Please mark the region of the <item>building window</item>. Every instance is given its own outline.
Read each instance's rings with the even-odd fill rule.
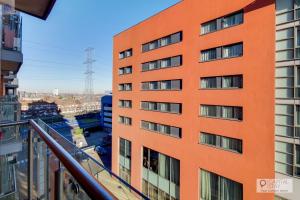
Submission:
[[[178,43],[182,41],[182,32],[178,32],[173,34],[172,34],[161,38],[150,42],[142,45],[142,52],[146,52],[149,51],[162,47],[173,44]]]
[[[300,98],[300,66],[285,66],[281,67],[277,67],[275,73],[275,97],[279,99],[289,99],[293,98],[298,99]]]
[[[295,50],[294,43],[294,28],[286,28],[288,29],[284,29],[276,31],[276,61],[281,61],[290,60],[294,59]]]
[[[242,153],[242,140],[236,139],[218,135],[207,133],[202,133],[204,132],[200,133],[200,143],[217,147],[222,149],[231,151],[239,153]]]
[[[242,24],[243,22],[243,11],[241,11],[234,13],[217,19],[204,23],[201,26],[201,34],[205,34],[219,30],[237,25]]]
[[[119,91],[132,91],[132,83],[122,83],[124,84],[119,84]]]
[[[120,137],[119,155],[119,173],[120,177],[128,183],[130,184],[131,174],[131,142],[128,140],[121,138]]]
[[[128,49],[128,50],[123,51],[119,53],[119,59],[123,59],[129,57],[130,57],[134,54],[133,53],[132,49]]]
[[[200,108],[200,116],[207,117],[211,117],[224,119],[241,120],[243,119],[243,112],[242,107],[230,106],[209,105],[201,105]]]
[[[123,116],[119,116],[118,121],[120,124],[128,125],[132,125],[132,118]]]
[[[122,108],[132,108],[132,101],[130,100],[119,100],[119,107]]]
[[[242,88],[243,86],[243,76],[241,75],[235,75],[231,76],[225,76],[211,77],[207,77],[201,78],[200,84],[200,88],[205,89],[214,89],[233,88]]]
[[[119,75],[131,74],[132,72],[132,66],[127,66],[129,67],[125,67],[119,68]]]
[[[181,113],[181,103],[157,102],[152,102],[142,101],[141,104],[141,109],[143,110],[154,111],[170,113],[179,114]]]
[[[166,80],[162,81],[158,81],[142,82],[141,87],[141,89],[146,91],[149,90],[181,90],[182,86],[182,80]]]
[[[241,44],[234,44],[232,45],[224,46],[222,49],[222,58],[228,58],[242,56],[243,52],[243,45]]]
[[[243,43],[238,43],[234,44],[223,46],[201,51],[201,61],[203,62],[215,60],[224,58],[228,58],[239,57],[243,55]]]
[[[143,193],[147,196],[152,200],[165,199],[170,199],[175,200],[179,199],[180,177],[180,161],[176,159],[155,151],[151,149],[144,147],[143,150],[143,181],[142,183]]]
[[[300,18],[300,5],[299,0],[276,0],[276,24],[280,24],[290,22],[294,20],[296,20]]]
[[[294,176],[293,175],[293,168],[294,150],[294,144],[276,141],[275,144],[275,171],[277,172],[286,174]]]
[[[181,138],[181,131],[182,129],[180,128],[168,125],[156,123],[154,122],[146,121],[142,120],[141,123],[141,128],[147,130],[163,134],[179,138]]]
[[[242,200],[243,198],[243,186],[242,184],[224,177],[208,171],[201,169],[201,188],[200,186],[201,192],[201,200],[223,200],[227,199]]]
[[[142,64],[142,71],[149,71],[158,69],[174,67],[177,67],[182,65],[182,56],[173,56],[175,57],[171,57],[158,60],[147,62]]]

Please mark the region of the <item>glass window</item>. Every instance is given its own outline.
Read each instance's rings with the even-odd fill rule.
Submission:
[[[294,5],[294,0],[276,0],[276,12],[279,13],[285,12],[293,9]]]
[[[159,154],[159,175],[164,178],[168,180],[170,180],[170,157],[166,156],[162,154]]]
[[[293,144],[282,142],[276,141],[275,144],[275,151],[286,153],[294,154],[293,153]]]
[[[296,164],[300,166],[300,145],[296,145],[296,155],[295,153],[296,157]]]
[[[289,115],[293,115],[294,113],[294,107],[295,106],[291,105],[277,104],[275,107],[275,113],[278,114]]]
[[[201,34],[204,34],[216,31],[217,29],[217,22],[218,21],[214,20],[213,21],[205,23],[201,25]]]
[[[217,59],[217,53],[216,49],[211,49],[209,50],[205,50],[201,52],[201,61],[208,61],[212,60]]]
[[[241,24],[243,21],[243,13],[238,13],[231,15],[223,18],[222,22],[221,25],[222,23],[222,28],[225,28],[239,24]]]
[[[288,49],[290,49],[294,48],[294,39],[287,39],[289,40],[285,40],[277,41],[276,44],[276,51]]]
[[[294,75],[294,68],[292,67],[279,67],[281,68],[276,68],[276,77],[293,77]],[[300,78],[299,80],[299,85],[300,83]],[[300,72],[299,70],[299,74],[300,76]]]
[[[151,150],[150,151],[150,165],[149,169],[152,171],[156,173],[158,173],[158,152]]]
[[[216,135],[204,133],[201,133],[200,138],[202,139],[200,139],[201,141],[200,142],[202,143],[216,146]]]
[[[242,200],[243,198],[243,188],[242,184],[239,183],[211,172],[201,169],[201,199],[204,200],[223,200],[227,199]]]
[[[294,30],[293,28],[289,28],[287,29],[281,30],[276,32],[276,40],[280,40],[292,38],[294,37]]]
[[[278,172],[290,175],[293,175],[293,166],[286,164],[275,162],[275,171]]]
[[[201,88],[217,88],[217,77],[209,77],[207,78],[201,78]]]
[[[289,12],[277,15],[276,18],[276,24],[280,24],[292,21],[294,18],[294,12],[292,11]]]
[[[275,97],[278,98],[293,98],[294,96],[294,89],[281,89],[277,88],[276,90],[275,88]]]
[[[175,183],[176,185],[180,185],[180,165],[179,160],[172,158],[170,158],[171,163],[171,167],[170,172],[171,170],[171,179],[170,177],[171,182]]]
[[[222,57],[224,58],[228,58],[233,57],[242,56],[243,52],[243,45],[241,44],[234,44],[236,45],[225,46],[223,47],[222,52]]]
[[[282,163],[285,163],[293,165],[293,155],[279,152],[275,152],[275,160]]]

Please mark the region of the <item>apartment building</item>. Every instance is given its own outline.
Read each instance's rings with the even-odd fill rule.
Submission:
[[[101,97],[101,110],[100,114],[101,120],[101,125],[105,131],[111,132],[112,128],[112,95],[103,95],[105,96]]]
[[[297,173],[299,162],[299,138],[286,136],[288,130],[292,131],[297,130],[296,126],[297,102],[294,96],[286,96],[294,93],[298,89],[286,84],[296,84],[291,73],[297,74],[297,62],[294,57],[286,57],[297,55],[296,40],[293,34],[297,33],[297,21],[293,21],[298,12],[296,2],[290,4],[283,0],[251,0],[237,1],[183,0],[128,29],[114,36],[113,67],[113,140],[112,169],[129,183],[140,190],[151,199],[207,199],[261,200],[274,199],[274,193],[257,193],[257,179],[272,179],[278,176],[294,178],[294,194],[277,194],[277,198],[297,199],[296,185],[299,180]],[[275,65],[277,75],[287,78],[274,81]],[[127,100],[129,106],[118,106],[120,102]],[[284,22],[288,19],[293,30]],[[282,29],[289,29],[285,32],[275,32]],[[285,90],[281,90],[281,85],[285,85]],[[276,121],[274,115],[276,109]]]
[[[275,164],[276,178],[293,178],[294,192],[285,194],[277,194],[285,199],[299,199],[300,195],[299,189],[300,187],[300,100],[299,102],[300,94],[299,86],[300,82],[300,21],[300,1],[294,0],[276,0],[276,41],[275,88],[275,160]]]

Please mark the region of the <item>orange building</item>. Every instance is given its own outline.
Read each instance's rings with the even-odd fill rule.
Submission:
[[[114,36],[113,67],[113,141],[112,170],[152,199],[181,199],[186,200],[203,199],[258,200],[274,199],[274,194],[257,192],[256,179],[265,178],[270,179],[275,178],[274,157],[274,114],[275,94],[274,90],[275,58],[275,2],[271,0],[237,0],[233,1],[221,0],[184,0]]]

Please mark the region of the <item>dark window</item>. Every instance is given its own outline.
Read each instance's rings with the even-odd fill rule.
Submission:
[[[223,46],[201,51],[201,61],[203,62],[215,60],[223,58],[229,58],[238,57],[243,55],[243,43],[238,43],[234,44]]]
[[[142,63],[142,71],[150,71],[152,70],[165,68],[176,67],[180,66],[182,63],[182,56],[174,56],[176,57],[171,57],[158,60],[148,62],[144,63]]]
[[[201,133],[200,136],[200,141],[202,144],[206,144],[214,146],[227,150],[234,151],[240,153],[242,153],[242,140],[227,137],[213,134],[207,133]]]
[[[119,59],[122,59],[132,56],[132,49],[128,49],[128,50],[123,51],[119,53]]]
[[[201,34],[205,34],[219,30],[233,26],[238,25],[243,23],[243,11],[238,11],[240,12],[235,13],[219,18],[202,24],[201,27]]]
[[[182,40],[182,32],[177,32],[179,33],[175,33],[168,36],[164,37],[161,38],[150,42],[142,45],[142,52],[146,52],[152,50],[165,46],[181,42]]]

